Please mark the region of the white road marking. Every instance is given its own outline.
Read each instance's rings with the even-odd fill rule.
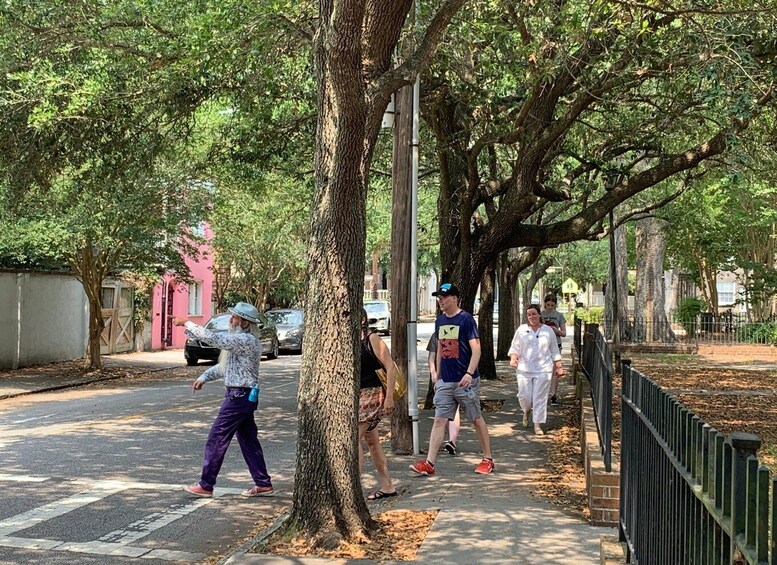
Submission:
[[[12,533],[32,527],[40,523],[63,515],[71,511],[102,499],[121,490],[122,489],[112,489],[110,490],[102,490],[96,493],[90,490],[84,491],[64,499],[52,502],[17,515],[0,521],[0,536],[6,536]]]
[[[18,420],[14,420],[10,423],[15,424],[19,424],[37,420],[42,419],[49,418],[55,416],[55,414],[47,414],[47,415],[36,417],[32,417],[24,419]]]
[[[46,481],[50,479],[50,477],[38,477],[26,475],[20,475],[4,474],[0,473],[0,481],[25,482],[42,482]]]
[[[183,486],[179,484],[153,483],[114,480],[95,480],[77,479],[67,483],[86,486],[85,490],[69,497],[52,502],[0,521],[0,546],[25,549],[48,550],[166,560],[195,562],[205,558],[203,554],[148,547],[137,547],[129,544],[137,541],[210,503],[221,496],[240,494],[244,489],[230,488],[215,488],[213,498],[198,498],[186,504],[173,505],[167,510],[152,513],[122,528],[106,534],[94,541],[80,542],[19,537],[10,534],[29,528],[115,494],[130,491],[179,491]],[[0,481],[43,483],[52,478],[9,474],[0,474]]]

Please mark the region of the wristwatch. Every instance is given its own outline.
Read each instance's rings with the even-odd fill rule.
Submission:
[[[468,375],[472,377],[474,377],[474,376],[471,372],[467,371],[463,374],[466,375]]]

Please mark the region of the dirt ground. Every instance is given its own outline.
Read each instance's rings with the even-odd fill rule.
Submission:
[[[771,468],[773,475],[777,470],[777,369],[769,367],[766,371],[722,359],[716,361],[688,355],[633,355],[632,367],[652,379],[675,396],[687,407],[708,424],[726,435],[735,431],[752,433],[760,437],[762,445],[758,453],[759,460]]]

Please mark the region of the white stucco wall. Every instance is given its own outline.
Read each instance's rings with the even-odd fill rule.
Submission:
[[[85,351],[88,324],[86,296],[80,283],[72,276],[35,273],[0,273],[0,368],[13,368],[83,357]]]
[[[0,273],[0,368],[12,368],[15,357],[17,344],[17,278],[15,273]]]

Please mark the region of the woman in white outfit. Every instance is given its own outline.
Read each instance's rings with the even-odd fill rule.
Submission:
[[[548,394],[553,371],[560,378],[564,373],[555,334],[550,327],[543,325],[540,315],[540,306],[531,304],[526,311],[528,323],[522,325],[516,330],[509,352],[511,366],[516,368],[518,387],[518,399],[523,412],[523,427],[529,427],[529,412],[533,411],[532,419],[535,433],[541,436],[545,433],[540,425],[546,423]]]

